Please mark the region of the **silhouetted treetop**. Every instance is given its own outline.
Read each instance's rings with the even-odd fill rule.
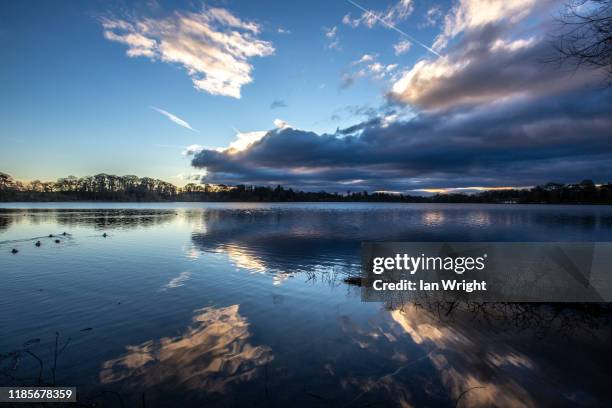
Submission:
[[[558,20],[560,24],[559,33],[555,36],[554,43],[559,55],[558,62],[563,64],[568,63],[576,67],[584,66],[604,69],[612,81],[612,0],[567,0],[564,10]]]
[[[58,179],[56,182],[43,182],[35,180],[25,184],[4,173],[0,173],[0,201],[179,201],[230,202],[362,202],[463,203],[585,203],[612,204],[612,183],[598,185],[591,180],[584,180],[577,184],[548,183],[528,189],[491,190],[473,194],[438,194],[426,197],[378,192],[348,192],[344,194],[323,191],[315,192],[296,191],[279,185],[275,187],[238,185],[234,186],[190,183],[181,188],[162,180],[146,177],[141,178],[133,175],[119,176],[102,173],[97,175],[78,178],[73,176]]]

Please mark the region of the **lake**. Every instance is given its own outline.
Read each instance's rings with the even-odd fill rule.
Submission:
[[[612,206],[598,206],[323,203],[268,204],[172,203],[3,203],[0,216],[0,386],[43,383],[78,387],[80,402],[102,406],[151,407],[180,406],[451,406],[612,406],[611,310],[605,304],[544,305],[524,304],[450,305],[429,303],[394,306],[361,302],[359,288],[344,283],[342,278],[359,273],[361,241],[612,241]]]

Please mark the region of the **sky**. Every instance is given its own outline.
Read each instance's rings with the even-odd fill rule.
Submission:
[[[281,185],[306,190],[415,192],[534,185],[547,182],[612,181],[612,94],[601,71],[585,68],[569,69],[550,63],[561,2],[548,0],[502,0],[284,1],[149,1],[140,2],[104,1],[54,2],[36,1],[0,2],[0,146],[0,170],[22,180],[51,180],[69,175],[82,176],[102,173],[156,177],[180,185],[190,182]]]

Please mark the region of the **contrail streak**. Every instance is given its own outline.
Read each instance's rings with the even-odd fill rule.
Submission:
[[[441,58],[441,55],[437,52],[423,43],[416,39],[412,36],[401,30],[400,29],[377,16],[376,14],[369,10],[368,10],[351,0],[346,0],[351,4],[363,11],[367,13],[380,22],[388,27],[405,36],[412,41],[416,43],[424,48],[428,51]]]
[[[151,108],[166,117],[173,122],[183,127],[195,132],[199,132],[199,131],[191,127],[191,126],[188,122],[169,112],[159,108],[152,106],[151,107]]]

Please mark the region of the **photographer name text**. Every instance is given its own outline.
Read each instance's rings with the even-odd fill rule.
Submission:
[[[399,272],[413,275],[421,271],[453,272],[457,275],[462,275],[466,272],[473,271],[482,271],[486,265],[487,253],[477,257],[426,256],[422,254],[418,256],[412,256],[408,254],[397,254],[392,257],[375,257],[372,261],[372,272],[376,275],[380,275],[387,271]],[[468,293],[487,290],[487,282],[483,280],[469,280],[445,279],[438,281],[429,281],[422,279],[415,280],[405,279],[389,282],[382,279],[373,280],[372,288],[377,291],[463,291]]]

